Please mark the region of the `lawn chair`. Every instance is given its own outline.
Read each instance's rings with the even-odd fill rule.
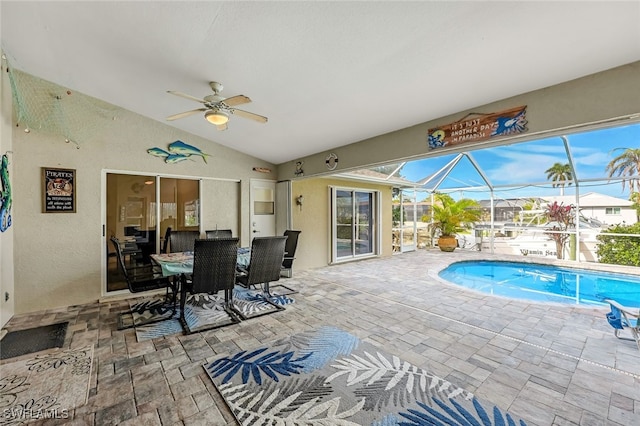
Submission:
[[[287,237],[283,236],[275,236],[271,237],[255,237],[252,241],[251,254],[249,264],[246,269],[239,269],[239,273],[237,277],[237,283],[247,288],[254,287],[259,284],[261,285],[264,297],[268,300],[272,297],[269,286],[271,282],[278,281],[280,277],[281,268],[283,260],[286,241]]]
[[[614,333],[617,338],[624,340],[630,340],[635,341],[640,351],[640,309],[636,308],[626,308],[615,301],[610,299],[605,299],[605,303],[609,303],[611,310],[606,316],[608,323],[615,329]],[[627,329],[631,334],[632,338],[620,336],[620,331]]]
[[[165,300],[164,304],[167,309],[171,308],[171,315],[151,322],[161,321],[173,317],[176,311],[176,285],[167,277],[162,276],[153,265],[133,266],[127,266],[122,250],[120,241],[115,237],[111,237],[110,239],[115,249],[119,266],[131,293],[136,293],[166,288]],[[133,310],[120,314],[133,314]],[[171,295],[168,293],[171,289]]]
[[[199,231],[176,231],[172,230],[169,236],[169,248],[170,252],[174,253],[179,252],[193,252],[194,248],[195,240],[199,238],[200,234]]]
[[[181,311],[180,319],[187,334],[192,333],[185,317],[185,304],[187,297],[187,293],[195,294],[200,293],[214,294],[224,290],[224,309],[231,321],[222,325],[234,324],[240,321],[233,308],[233,289],[235,284],[238,238],[219,239],[197,239],[194,244],[193,274],[191,280],[182,282],[180,303]]]

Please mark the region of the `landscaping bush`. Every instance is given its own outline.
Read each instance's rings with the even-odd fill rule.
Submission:
[[[633,266],[640,266],[640,222],[632,225],[613,225],[603,232],[621,234],[636,234],[639,236],[622,236],[601,234],[597,236],[598,243],[596,248],[599,262],[603,263]]]

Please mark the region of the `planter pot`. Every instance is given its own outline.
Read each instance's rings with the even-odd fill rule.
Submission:
[[[438,245],[441,251],[448,252],[453,252],[457,246],[457,239],[453,236],[441,236],[438,240]]]

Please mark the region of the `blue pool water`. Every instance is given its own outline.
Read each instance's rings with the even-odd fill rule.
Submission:
[[[609,273],[580,269],[566,268],[532,263],[497,261],[465,261],[452,264],[440,272],[439,276],[452,283],[487,293],[497,295],[521,299],[572,304],[601,305],[604,298],[611,298],[624,305],[633,307],[640,306],[640,276]]]

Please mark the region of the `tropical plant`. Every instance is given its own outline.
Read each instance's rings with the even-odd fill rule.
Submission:
[[[545,213],[546,217],[552,226],[545,228],[550,231],[545,234],[549,235],[555,242],[556,246],[556,254],[558,259],[563,259],[564,255],[564,248],[570,236],[566,231],[574,226],[574,209],[572,205],[565,206],[556,202],[555,202],[546,206]]]
[[[452,236],[467,229],[470,229],[473,223],[479,221],[482,216],[482,211],[478,202],[467,198],[463,198],[456,201],[450,195],[439,193],[435,195],[435,204],[432,206],[434,223],[433,224],[434,230],[439,230],[442,236]]]
[[[564,187],[566,184],[571,185],[573,178],[571,166],[568,163],[564,164],[557,162],[544,172],[547,174],[547,179],[552,181],[552,187],[560,187],[560,196],[564,195]]]
[[[630,192],[640,191],[640,179],[638,176],[640,172],[640,148],[616,148],[610,152],[625,149],[621,154],[614,158],[607,164],[606,169],[610,177],[623,177],[621,182],[623,191],[628,183],[628,185]]]
[[[596,249],[599,263],[633,266],[640,266],[640,222],[632,225],[620,224],[611,226],[597,236],[598,243]],[[637,234],[637,237],[631,236],[623,236],[617,234]],[[609,233],[616,234],[618,235],[609,235]]]

